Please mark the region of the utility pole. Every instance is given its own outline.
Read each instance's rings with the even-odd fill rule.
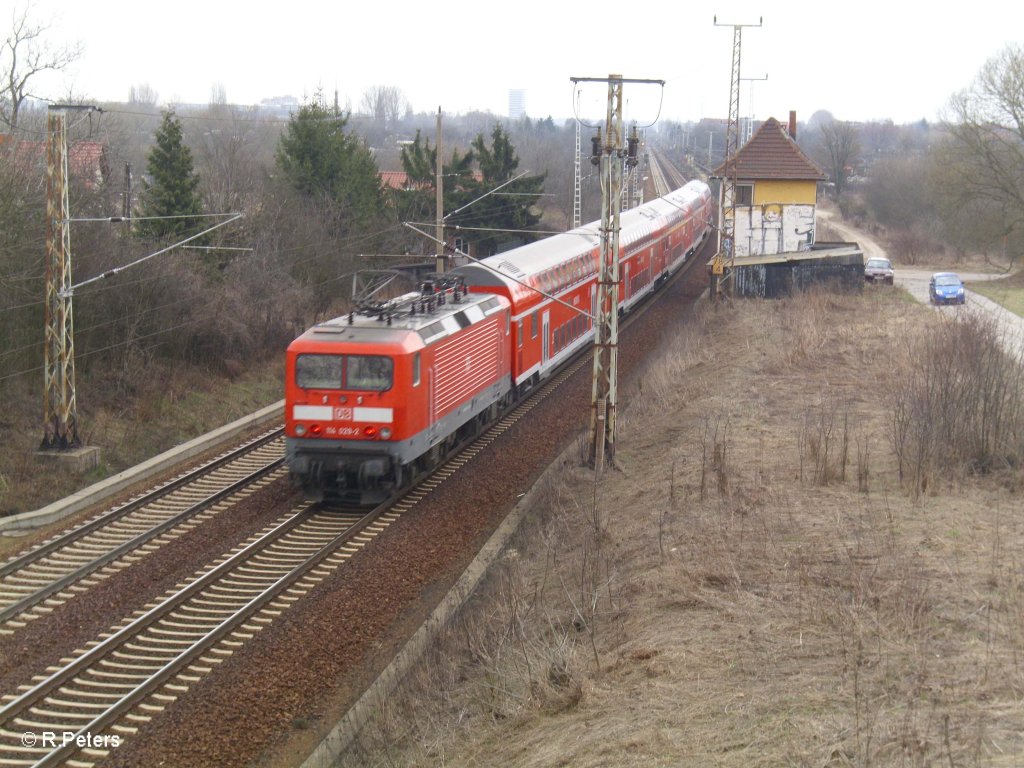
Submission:
[[[131,165],[125,162],[125,177],[124,188],[122,192],[121,203],[121,216],[127,224],[131,218]]]
[[[442,125],[442,116],[441,107],[439,106],[437,115],[436,128],[436,224],[435,228],[436,250],[436,273],[445,273],[446,262],[444,228],[443,181]]]
[[[604,139],[599,128],[592,140],[592,163],[599,166],[602,190],[601,260],[595,311],[595,340],[592,390],[591,441],[589,460],[597,472],[602,472],[605,459],[614,460],[616,426],[620,219],[624,165],[636,167],[638,139],[631,137],[627,146],[624,141],[622,125],[623,83],[659,84],[664,87],[664,81],[625,79],[618,75],[610,75],[606,78],[571,78],[572,82],[607,82],[608,91]]]
[[[739,147],[739,121],[740,73],[742,30],[745,26],[762,26],[763,16],[756,25],[735,24],[731,25],[719,24],[715,15],[714,26],[732,26],[734,32],[730,87],[730,97],[724,161],[725,172],[722,179],[719,216],[718,249],[712,263],[712,271],[709,292],[713,301],[718,298],[724,283],[728,280],[732,273],[735,257],[735,225],[736,164],[734,159]]]
[[[67,175],[67,132],[65,116],[67,111],[91,111],[97,107],[72,105],[50,105],[47,111],[47,233],[45,279],[45,339],[43,425],[44,433],[40,449],[44,451],[61,451],[80,447],[80,440],[77,428],[77,414],[73,328],[70,229]]]

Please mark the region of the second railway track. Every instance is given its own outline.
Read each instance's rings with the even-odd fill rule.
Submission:
[[[217,513],[233,494],[252,490],[261,478],[271,479],[282,474],[283,442],[280,428],[276,428],[122,505],[107,511],[0,564],[0,635],[11,633],[101,580],[130,559],[138,559],[160,544],[161,537],[173,537]]]
[[[536,405],[555,387],[546,387],[520,405],[387,511],[379,511],[375,522],[362,524],[359,536],[330,527],[352,525],[337,511],[312,512],[301,504],[272,529],[293,526],[292,538],[273,544],[266,529],[259,538],[261,551],[254,550],[255,538],[196,573],[194,578],[124,619],[18,688],[18,693],[7,697],[0,713],[0,764],[92,764],[103,759],[110,751],[103,743],[28,750],[23,739],[26,733],[39,734],[47,732],[128,738],[285,611],[367,542],[391,524]],[[557,380],[565,380],[590,360],[586,355],[562,371]],[[319,530],[312,532],[298,520],[309,519]]]
[[[466,464],[587,362],[583,356],[456,454],[415,488],[365,515],[304,501],[268,530],[197,574],[194,579],[129,618],[22,687],[18,694],[5,696],[0,712],[0,765],[58,765],[74,756],[72,765],[92,765],[164,708],[364,546]]]

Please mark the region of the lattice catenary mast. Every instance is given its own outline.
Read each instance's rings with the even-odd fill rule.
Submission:
[[[605,458],[614,459],[616,425],[620,214],[623,195],[623,166],[636,167],[637,142],[631,137],[627,147],[622,130],[622,99],[624,83],[665,84],[660,80],[623,79],[620,75],[610,75],[606,78],[571,78],[572,82],[605,82],[609,85],[604,138],[599,129],[592,141],[593,150],[591,162],[599,166],[602,191],[601,260],[594,316],[594,366],[593,370],[590,462],[598,472],[602,470]]]
[[[742,29],[746,26],[761,27],[763,20],[763,16],[756,25],[748,24],[719,24],[715,15],[714,20],[715,26],[732,26],[734,31],[730,88],[730,97],[726,139],[724,169],[720,202],[718,238],[718,249],[712,263],[711,294],[713,298],[717,296],[723,284],[731,275],[735,257],[734,237],[735,227],[736,167],[734,159],[739,147],[739,132],[740,68],[742,40]]]
[[[75,105],[52,105],[48,108],[47,179],[47,232],[45,282],[45,309],[43,435],[41,450],[53,451],[77,448],[80,444],[77,428],[77,415],[73,329],[70,228],[67,176],[67,138],[66,111],[93,111],[96,107]]]
[[[574,196],[573,219],[572,227],[577,228],[581,226],[582,222],[582,218],[581,187],[582,183],[581,172],[581,122],[577,119],[576,123],[575,144],[574,173]],[[579,114],[579,104],[580,98],[579,91],[577,91],[576,98],[576,113]]]

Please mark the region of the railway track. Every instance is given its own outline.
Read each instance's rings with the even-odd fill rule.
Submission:
[[[304,501],[268,530],[197,574],[196,578],[114,627],[107,633],[20,688],[17,694],[5,696],[0,711],[0,765],[94,765],[202,678],[331,573],[473,459],[589,361],[585,354],[567,366],[547,385],[526,399],[397,501],[392,500],[365,514]]]
[[[658,196],[662,196],[674,189],[684,185],[687,180],[684,175],[672,163],[668,162],[661,152],[651,149],[650,154],[651,160],[650,164],[651,176]]]
[[[50,674],[21,687],[18,694],[6,696],[0,711],[0,765],[57,765],[75,755],[74,765],[88,765],[106,756],[110,750],[216,666],[358,549],[368,527],[378,524],[387,513],[380,509],[364,514],[303,502],[272,527],[197,574],[193,579],[51,669]]]
[[[590,355],[581,354],[554,377],[403,496],[366,514],[303,502],[273,525],[196,573],[194,577],[125,619],[3,698],[0,708],[0,765],[94,765],[266,627],[303,596],[459,470],[590,362]],[[44,558],[61,549],[55,538],[28,554]],[[266,440],[265,446],[280,457],[279,435]],[[624,329],[639,315],[633,312],[624,320]],[[149,537],[154,544],[160,533]]]
[[[668,183],[665,176],[662,163],[663,163],[661,155],[651,149],[650,156],[651,160],[650,165],[651,177],[653,181],[655,189],[655,194],[660,197],[666,195],[670,190]]]
[[[9,634],[98,583],[119,569],[143,557],[169,538],[178,536],[213,516],[230,504],[234,495],[253,491],[263,479],[270,481],[283,474],[283,429],[278,427],[116,508],[106,511],[83,523],[0,565],[0,635]]]

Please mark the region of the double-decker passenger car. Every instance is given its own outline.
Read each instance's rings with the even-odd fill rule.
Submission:
[[[288,466],[310,495],[355,495],[366,504],[405,484],[415,471],[433,466],[460,437],[493,419],[502,408],[557,369],[592,339],[600,261],[600,224],[596,222],[453,270],[441,283],[427,283],[423,290],[316,325],[290,344],[286,357],[286,450]],[[709,234],[712,211],[710,189],[701,182],[691,182],[682,188],[620,215],[620,309],[628,310],[683,264]]]
[[[471,292],[493,293],[508,298],[512,308],[514,355],[511,364],[516,386],[523,388],[539,382],[592,339],[600,263],[600,222],[596,222],[455,269],[453,273],[463,277]],[[627,311],[682,265],[703,241],[710,230],[712,203],[708,186],[695,180],[678,190],[620,214],[619,310]]]

